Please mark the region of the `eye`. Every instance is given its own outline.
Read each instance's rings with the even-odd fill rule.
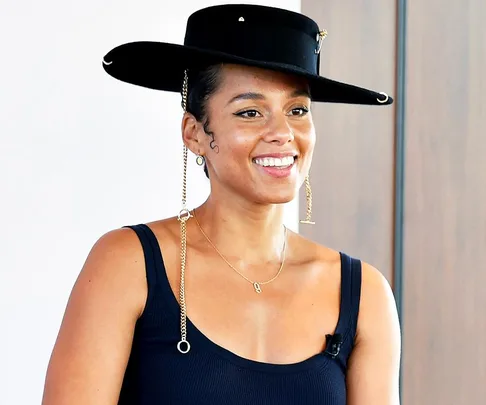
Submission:
[[[239,112],[234,115],[240,116],[246,118],[255,118],[262,115],[257,111],[255,110],[244,110],[246,111]]]
[[[299,107],[297,108],[293,108],[290,113],[290,115],[295,116],[301,116],[305,115],[309,112],[308,108],[304,107]]]

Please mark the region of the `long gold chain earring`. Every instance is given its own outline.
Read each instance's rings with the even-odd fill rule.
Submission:
[[[305,179],[306,204],[307,204],[306,212],[306,216],[305,220],[300,220],[301,225],[302,224],[308,224],[312,225],[316,223],[311,220],[312,212],[312,191],[310,183],[309,175],[307,175]]]
[[[180,249],[181,271],[180,278],[180,293],[179,293],[181,313],[181,340],[178,342],[177,347],[180,352],[184,354],[188,353],[191,347],[189,342],[187,340],[187,312],[185,298],[185,275],[187,251],[187,238],[186,221],[192,216],[186,205],[187,187],[187,162],[188,150],[185,144],[183,146],[183,170],[182,193],[182,208],[178,215],[178,220],[180,223],[181,244]],[[187,107],[187,96],[188,80],[187,69],[184,72],[184,79],[182,87],[182,107],[185,113]]]

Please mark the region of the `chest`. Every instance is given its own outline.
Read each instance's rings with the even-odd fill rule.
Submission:
[[[339,318],[339,279],[335,277],[332,269],[325,269],[316,264],[302,265],[288,264],[273,282],[265,284],[265,277],[257,281],[261,282],[261,293],[257,293],[252,283],[252,279],[247,280],[224,263],[214,259],[204,260],[189,256],[185,276],[185,292],[188,318],[204,336],[215,344],[237,355],[250,360],[276,364],[288,364],[303,361],[323,351],[326,343],[325,334],[333,334]],[[180,270],[176,260],[168,261],[165,266],[168,280],[174,296],[179,297]]]

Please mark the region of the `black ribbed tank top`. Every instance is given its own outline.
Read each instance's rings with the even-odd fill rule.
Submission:
[[[301,362],[290,364],[270,364],[242,358],[210,340],[187,318],[187,335],[192,347],[188,354],[181,354],[177,349],[177,344],[180,339],[180,306],[170,286],[158,241],[149,227],[144,224],[127,226],[137,233],[144,251],[148,289],[148,295],[145,310],[136,323],[132,347],[123,382],[118,405],[221,405],[225,404],[238,405],[346,405],[346,373],[347,361],[354,344],[361,289],[361,262],[341,252],[341,294],[339,319],[334,335],[323,336],[326,346],[325,350]]]

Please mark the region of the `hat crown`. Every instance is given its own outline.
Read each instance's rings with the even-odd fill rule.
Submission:
[[[238,4],[222,5],[212,6],[198,10],[189,16],[187,23],[187,31],[192,29],[196,26],[226,26],[238,23],[246,23],[254,26],[258,25],[278,27],[287,27],[307,34],[314,40],[319,30],[317,23],[309,17],[299,13],[284,9],[260,5]]]
[[[319,49],[319,31],[318,26],[312,19],[299,13],[277,8],[257,5],[221,5],[205,8],[197,11],[188,18],[184,42],[185,46],[226,54],[261,63],[278,63],[294,67],[312,74],[319,74],[319,62],[317,50]]]

